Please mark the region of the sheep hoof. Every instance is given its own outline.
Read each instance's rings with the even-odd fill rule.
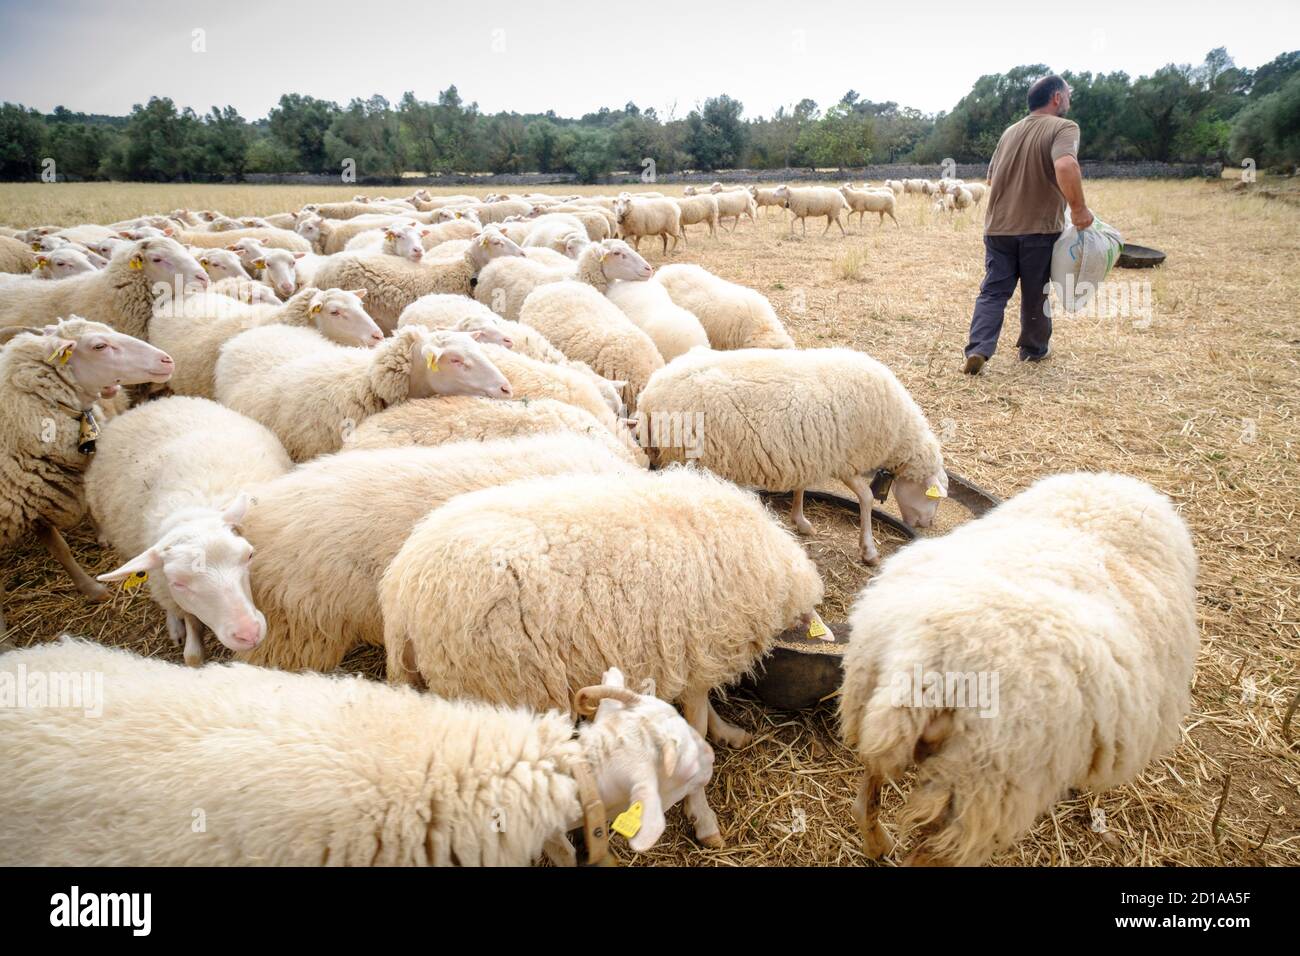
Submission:
[[[704,846],[714,849],[719,849],[725,846],[725,841],[719,832],[707,835],[702,835],[697,837],[698,841]]]
[[[878,551],[866,552],[868,551],[861,551],[861,559],[864,564],[873,567],[877,567],[880,562],[880,557]]]
[[[110,592],[108,588],[101,584],[97,583],[93,583],[86,586],[81,589],[84,596],[89,600],[93,602],[101,603],[109,600]]]
[[[799,534],[807,536],[812,534],[812,526],[809,520],[805,518],[800,519],[795,519],[795,526]]]
[[[737,727],[729,725],[711,729],[708,735],[714,742],[724,744],[731,748],[738,749],[748,746],[753,740],[752,734]]]
[[[201,667],[204,662],[204,654],[202,648],[196,650],[186,649],[183,654],[185,664],[190,667]]]
[[[894,840],[881,826],[877,825],[870,830],[863,832],[863,852],[870,860],[878,860],[892,852],[896,845]]]

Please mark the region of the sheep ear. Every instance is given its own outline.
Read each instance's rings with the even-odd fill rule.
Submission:
[[[223,522],[232,527],[238,525],[244,518],[253,500],[247,492],[241,492],[224,509],[221,516]]]
[[[603,675],[601,684],[617,687],[625,687],[625,679],[623,674],[619,668],[615,667],[610,667]]]
[[[162,567],[162,556],[156,547],[152,547],[112,571],[97,576],[97,580],[106,583],[114,583],[140,573],[145,573],[157,570]]]
[[[347,290],[359,298],[364,298],[366,295],[368,290],[364,288],[357,288],[359,289]]]
[[[947,486],[948,482],[946,474],[940,472],[936,472],[928,479],[925,494],[927,498],[936,499],[940,499],[948,497]]]
[[[481,341],[487,330],[477,329],[468,332],[467,334],[475,341]]]
[[[293,259],[297,260],[302,258],[307,254],[303,252],[297,252],[293,254]]]
[[[663,751],[661,755],[661,768],[664,776],[668,778],[672,778],[676,770],[678,762],[678,751],[676,742],[670,739],[666,743]]]

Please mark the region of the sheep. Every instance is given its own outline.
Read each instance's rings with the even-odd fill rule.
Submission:
[[[389,682],[423,682],[433,694],[539,707],[565,707],[570,694],[608,666],[636,666],[663,699],[681,701],[687,719],[702,736],[734,746],[746,746],[751,735],[725,721],[712,709],[708,693],[752,672],[778,634],[799,623],[810,624],[823,592],[822,582],[802,546],[769,515],[757,496],[708,474],[687,468],[657,473],[634,471],[616,475],[565,475],[531,479],[464,494],[434,510],[416,525],[382,576],[379,589]]]
[[[796,219],[802,223],[804,237],[806,234],[806,218],[810,216],[817,217],[826,217],[827,223],[822,235],[826,235],[832,222],[840,227],[842,235],[847,235],[840,215],[849,207],[847,201],[842,193],[830,187],[791,187],[784,185],[776,187],[775,194],[783,200],[784,204],[791,212],[790,227],[790,234],[794,235],[794,224]]]
[[[134,338],[145,339],[155,303],[155,283],[160,284],[169,296],[176,290],[192,284],[204,289],[210,284],[207,274],[190,253],[174,240],[165,237],[140,240],[119,251],[105,269],[55,282],[47,282],[19,288],[0,286],[0,326],[41,326],[74,313],[91,321],[103,323]]]
[[[92,262],[88,255],[76,247],[69,245],[50,252],[35,253],[35,262],[29,278],[48,281],[53,280],[57,281],[79,275],[83,275],[97,272],[99,267]]]
[[[478,235],[481,230],[481,225],[475,219],[463,218],[432,225],[422,230],[421,245],[427,251],[442,243],[457,239],[469,239]]]
[[[272,227],[293,231],[298,223],[298,215],[295,213],[277,213],[265,217],[266,223]]]
[[[218,248],[210,249],[195,247],[190,250],[208,275],[213,284],[228,278],[251,280],[252,276],[247,270],[244,261],[236,251],[226,248]],[[269,253],[269,249],[256,240],[242,240],[246,243],[253,242],[261,249],[261,254]]]
[[[955,208],[955,197],[951,194],[936,194],[935,200],[932,206],[933,211],[937,215],[944,212],[952,212]]]
[[[400,257],[412,262],[419,263],[423,258],[425,249],[422,244],[423,231],[408,224],[393,224],[388,226],[369,230],[356,236],[347,243],[344,251],[378,253]]]
[[[742,215],[748,216],[752,224],[756,222],[757,207],[754,198],[747,189],[739,188],[716,192],[714,195],[718,205],[719,223],[730,217],[734,220],[730,232],[734,233],[739,224],[739,220]]]
[[[364,291],[325,290],[309,287],[298,292],[282,305],[253,307],[223,301],[213,296],[187,297],[175,305],[155,314],[149,329],[149,342],[169,352],[176,364],[176,371],[168,385],[174,394],[213,398],[215,394],[215,368],[221,347],[229,340],[249,329],[272,324],[314,328],[327,339],[340,344],[370,348],[383,341],[383,333],[366,313],[361,301]]]
[[[940,446],[918,405],[888,368],[863,353],[841,348],[797,350],[748,349],[726,352],[692,351],[676,359],[652,377],[640,400],[641,426],[656,434],[655,415],[666,419],[687,409],[703,415],[709,426],[691,452],[698,464],[736,482],[775,492],[793,492],[791,518],[801,534],[811,534],[811,526],[803,514],[803,490],[835,479],[852,488],[860,503],[860,552],[863,562],[874,565],[880,561],[870,522],[873,493],[883,499],[891,485],[904,520],[913,527],[929,527],[948,486]],[[651,454],[661,463],[684,460],[685,449],[669,445]]]
[[[540,285],[572,279],[587,283],[603,294],[611,281],[625,280],[642,281],[653,275],[653,268],[624,241],[610,239],[588,244],[578,256],[575,276],[568,270],[552,269],[534,261],[518,258],[490,263],[483,271],[474,292],[475,299],[506,319],[518,320],[523,303],[531,292]]]
[[[963,186],[958,186],[951,189],[948,194],[952,199],[953,207],[958,210],[964,210],[974,205],[974,201],[973,194]]]
[[[890,189],[896,197],[904,195],[904,181],[886,179],[883,183],[884,187]]]
[[[298,287],[297,263],[299,258],[309,254],[292,252],[271,247],[250,260],[248,264],[249,271],[261,282],[268,286],[283,300],[294,294]]]
[[[198,232],[188,231],[180,232],[175,238],[187,245],[209,248],[228,248],[232,244],[243,238],[259,238],[267,247],[287,250],[291,252],[313,252],[311,243],[300,235],[284,229],[266,228],[245,228],[219,232]]]
[[[686,226],[705,222],[709,228],[709,235],[716,238],[719,211],[717,197],[710,195],[703,195],[683,198],[675,201],[680,211],[680,237],[685,244],[687,241]]]
[[[398,205],[384,205],[376,203],[335,202],[331,203],[306,204],[299,211],[309,213],[328,220],[347,220],[360,216],[380,213],[394,215],[402,215],[412,211],[409,207]]]
[[[938,184],[932,181],[924,180],[921,186],[921,193],[926,196],[937,195],[941,192]]]
[[[259,280],[229,277],[215,282],[208,288],[210,293],[223,295],[241,303],[251,305],[267,304],[277,306],[283,303],[270,287]]]
[[[0,336],[0,410],[0,551],[6,551],[32,531],[66,570],[80,593],[96,601],[108,596],[104,587],[89,578],[74,559],[60,532],[78,525],[84,513],[83,474],[96,443],[101,400],[115,398],[122,385],[166,382],[174,368],[171,358],[159,349],[103,325],[74,316],[40,330],[16,327],[0,331]],[[0,611],[0,637],[4,632],[4,618]]]
[[[345,433],[367,416],[403,400],[439,394],[467,394],[511,397],[511,385],[467,334],[407,327],[371,350],[333,345],[313,330],[271,324],[243,332],[222,346],[215,368],[215,393],[217,400],[267,426],[281,439],[294,461],[301,462],[340,448]]]
[[[893,842],[878,821],[880,787],[917,763],[917,779],[899,817],[904,825],[922,828],[911,863],[978,865],[1017,840],[1071,788],[1099,791],[1128,783],[1180,741],[1180,723],[1187,713],[1199,639],[1196,609],[1197,557],[1186,525],[1166,496],[1128,475],[1074,473],[1045,478],[986,515],[934,540],[914,543],[891,558],[853,605],[839,706],[842,735],[866,766],[853,811],[871,858],[890,852]],[[976,694],[976,677],[997,679],[991,693]]]
[[[640,470],[590,438],[574,433],[558,433],[484,442],[466,441],[431,447],[401,447],[346,451],[304,464],[283,477],[260,486],[240,529],[259,555],[252,577],[254,602],[267,618],[267,639],[244,657],[250,662],[285,669],[331,670],[358,644],[383,645],[383,627],[377,587],[382,574],[412,528],[429,511],[464,493],[539,475],[586,473],[607,476]]]
[[[944,177],[937,183],[938,193],[946,193],[954,191],[964,185],[963,181],[959,179],[952,179]]]
[[[296,226],[296,234],[311,244],[311,250],[319,254],[330,255],[345,251],[350,243],[359,236],[376,229],[386,229],[398,226],[405,226],[424,229],[412,216],[367,215],[348,220],[327,220],[314,216],[305,217]]]
[[[514,397],[524,399],[551,398],[577,406],[591,414],[616,436],[621,434],[622,426],[619,419],[624,407],[621,397],[625,382],[609,382],[620,391],[615,405],[611,405],[605,390],[598,386],[594,373],[589,369],[580,370],[569,366],[538,360],[504,347],[483,341],[480,346],[492,362],[510,382]]]
[[[748,188],[754,200],[756,209],[763,209],[766,217],[765,207],[775,207],[784,208],[784,200],[777,195],[775,187],[767,188],[752,186]]]
[[[600,376],[624,381],[623,399],[629,407],[635,405],[636,397],[654,372],[663,366],[663,360],[652,339],[620,311],[616,305],[588,284],[573,280],[541,285],[529,295],[520,310],[520,322],[536,329],[565,354],[588,365]]]
[[[964,183],[963,188],[971,195],[974,206],[978,206],[988,191],[988,187],[982,183]]]
[[[586,202],[582,203],[547,204],[539,207],[547,215],[561,213],[572,216],[581,221],[587,232],[589,241],[596,242],[607,238],[616,237],[618,230],[618,221],[612,209],[613,199],[610,208]]]
[[[31,272],[34,265],[34,254],[29,245],[17,239],[5,236],[0,236],[0,273],[11,274],[25,274]]]
[[[926,180],[920,179],[907,179],[903,181],[905,194],[923,194]]]
[[[883,219],[886,214],[899,226],[895,213],[896,205],[896,197],[892,191],[876,190],[856,190],[849,184],[845,184],[840,191],[849,205],[848,217],[850,221],[853,213],[857,212],[860,216],[859,225],[862,226],[865,213],[869,211],[878,213],[880,225],[883,225]]]
[[[544,215],[527,223],[526,235],[522,240],[516,239],[524,248],[543,247],[564,253],[569,236],[576,232],[582,234],[586,239],[586,231],[582,222],[574,216],[560,213]]]
[[[690,312],[674,303],[663,286],[654,282],[620,282],[611,283],[607,292],[607,298],[640,329],[650,337],[664,362],[668,362],[687,351],[698,346],[709,348],[709,339],[698,318]]]
[[[592,415],[581,408],[555,399],[503,400],[464,396],[447,396],[405,402],[366,418],[344,441],[343,450],[408,446],[433,446],[464,440],[484,441],[558,432],[575,432],[600,444],[617,456],[639,467],[647,467],[648,460],[625,429],[617,436]]]
[[[358,677],[283,674],[238,663],[189,669],[66,637],[0,657],[0,668],[9,683],[30,673],[96,674],[112,687],[94,721],[70,707],[4,708],[0,718],[0,749],[12,771],[3,775],[7,811],[0,823],[0,865],[130,866],[305,865],[526,866],[544,854],[557,866],[577,863],[567,830],[585,828],[590,863],[604,859],[609,821],[632,804],[639,806],[639,824],[627,844],[637,854],[652,848],[666,829],[665,813],[681,800],[703,844],[721,846],[720,828],[704,794],[715,763],[712,749],[669,704],[627,689],[622,672],[609,668],[599,685],[581,689],[572,706],[585,723],[555,712],[539,714],[469,701],[445,701]],[[198,805],[210,816],[211,825],[179,836],[165,821],[187,819]]]
[[[83,223],[78,225],[59,229],[55,234],[73,243],[86,244],[100,241],[112,237],[116,231],[106,226],[88,223]]]
[[[611,381],[597,374],[585,363],[571,359],[558,349],[540,332],[527,325],[501,318],[481,303],[463,296],[448,294],[434,294],[419,298],[402,312],[397,325],[398,329],[414,324],[433,329],[451,329],[470,333],[479,332],[487,333],[481,340],[512,349],[520,354],[539,361],[570,367],[590,378],[605,399],[611,411],[618,413],[622,406],[620,394],[625,383]]]
[[[206,625],[223,645],[235,651],[250,650],[265,636],[265,620],[252,603],[248,563],[253,550],[235,530],[250,504],[245,488],[282,476],[293,466],[280,442],[264,426],[203,398],[171,397],[145,403],[112,419],[104,428],[85,478],[86,502],[103,541],[129,560],[97,578],[109,584],[145,574],[154,600],[167,613],[168,630],[175,644],[184,644],[184,662],[195,667],[203,662],[201,627]]]
[[[675,201],[667,199],[642,199],[623,193],[613,209],[618,221],[621,239],[631,239],[633,248],[639,252],[639,240],[646,236],[660,236],[662,243],[662,253],[666,254],[668,250],[668,240],[672,238],[674,250],[681,230],[681,213]]]
[[[480,272],[494,260],[506,258],[523,258],[523,251],[519,246],[493,229],[485,229],[462,256],[453,261],[415,264],[393,256],[345,254],[334,256],[316,272],[317,285],[344,288],[365,288],[368,293],[367,310],[386,332],[393,329],[403,309],[422,296],[438,292],[470,295],[478,281]]]
[[[694,314],[705,330],[713,349],[768,348],[795,348],[795,343],[785,329],[770,303],[761,293],[722,279],[694,264],[675,264],[661,268],[652,280],[663,286],[675,304]]]

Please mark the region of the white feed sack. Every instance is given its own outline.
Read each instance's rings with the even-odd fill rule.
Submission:
[[[1053,246],[1050,277],[1055,297],[1065,312],[1072,313],[1089,310],[1103,282],[1122,251],[1123,241],[1117,230],[1097,218],[1089,227],[1080,232],[1071,224],[1067,226]]]

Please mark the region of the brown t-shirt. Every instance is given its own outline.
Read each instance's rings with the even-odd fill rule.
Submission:
[[[1053,161],[1064,155],[1077,156],[1080,135],[1078,125],[1072,121],[1048,114],[1030,114],[1005,130],[991,159],[989,169],[990,190],[985,220],[985,235],[1014,235],[1057,233],[1063,231],[1065,199],[1057,184]]]

